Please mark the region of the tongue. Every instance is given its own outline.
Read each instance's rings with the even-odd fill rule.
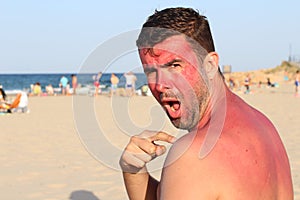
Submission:
[[[168,111],[170,117],[174,119],[180,118],[181,114],[180,104],[178,103],[174,103],[171,105],[166,107]]]
[[[174,110],[178,110],[180,106],[179,103],[174,103],[172,106]]]

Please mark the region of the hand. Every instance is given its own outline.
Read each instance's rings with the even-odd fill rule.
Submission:
[[[140,135],[132,136],[129,143],[126,147],[120,159],[120,165],[123,172],[135,173],[140,172],[145,168],[145,164],[149,162],[155,158],[165,153],[166,147],[162,145],[155,144],[154,141],[162,141],[166,142],[171,143],[175,142],[176,138],[164,132],[143,131]]]

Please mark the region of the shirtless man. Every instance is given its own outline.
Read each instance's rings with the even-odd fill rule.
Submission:
[[[187,134],[177,140],[170,134],[163,132],[145,131],[138,135],[131,138],[120,159],[120,165],[123,171],[124,180],[129,198],[133,200],[151,199],[176,200],[192,200],[196,199],[215,200],[235,200],[239,199],[248,200],[293,200],[293,192],[289,162],[285,149],[275,128],[269,120],[261,113],[247,104],[228,89],[219,70],[218,63],[219,57],[215,51],[213,41],[207,19],[192,9],[186,8],[172,8],[154,12],[145,23],[137,41],[139,53],[152,94],[165,110],[169,118],[175,127],[188,130]],[[154,179],[147,170],[146,164],[166,151],[166,147],[156,142],[158,141],[173,143],[165,162],[160,182]]]

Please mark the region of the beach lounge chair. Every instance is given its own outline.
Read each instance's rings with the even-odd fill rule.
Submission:
[[[11,112],[12,109],[17,108],[20,102],[21,98],[21,93],[18,93],[15,98],[13,102],[11,103],[7,103],[0,105],[0,109],[1,109],[7,112]]]

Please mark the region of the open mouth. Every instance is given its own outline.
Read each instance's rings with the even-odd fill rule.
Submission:
[[[167,112],[170,117],[174,119],[180,118],[181,114],[181,104],[179,100],[178,99],[170,98],[164,98],[166,99],[162,99],[162,105],[163,107]]]

